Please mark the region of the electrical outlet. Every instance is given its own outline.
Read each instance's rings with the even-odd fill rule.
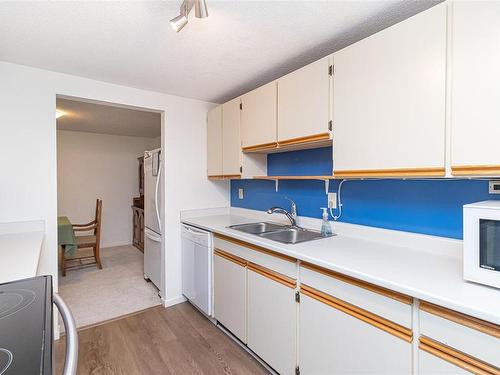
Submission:
[[[238,198],[240,199],[244,199],[244,190],[243,188],[239,188],[238,191]]]
[[[337,207],[337,193],[328,193],[328,208],[336,209]]]
[[[489,181],[489,194],[500,194],[500,181],[496,180],[491,180],[493,181]]]

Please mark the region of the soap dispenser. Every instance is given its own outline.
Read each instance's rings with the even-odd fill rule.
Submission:
[[[322,217],[321,234],[323,237],[327,237],[332,235],[333,233],[329,220],[328,221],[329,217],[328,213],[327,208],[320,208],[323,210]]]

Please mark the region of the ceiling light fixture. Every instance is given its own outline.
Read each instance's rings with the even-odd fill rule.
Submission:
[[[56,110],[55,116],[56,118],[57,119],[65,115],[65,113],[61,111]]]
[[[198,18],[204,18],[208,17],[207,5],[205,0],[184,0],[180,8],[180,14],[170,20],[170,24],[175,31],[178,32],[188,23],[188,16],[194,5],[195,8],[195,16]]]
[[[208,17],[208,13],[206,1],[204,0],[195,0],[195,16],[198,18],[204,18]]]

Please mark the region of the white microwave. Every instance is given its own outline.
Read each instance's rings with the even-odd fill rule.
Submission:
[[[466,205],[463,207],[464,241],[463,267],[464,271],[464,279],[498,288],[500,288],[500,201],[484,201]]]

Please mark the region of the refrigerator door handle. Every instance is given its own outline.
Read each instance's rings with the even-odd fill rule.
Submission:
[[[146,229],[144,233],[147,238],[150,239],[155,242],[161,242],[161,236],[158,235],[151,232],[150,230]]]
[[[159,161],[158,174],[156,179],[155,196],[155,206],[157,219],[159,227],[159,231],[162,232],[161,223],[160,213],[158,205],[158,198],[159,184],[161,176],[161,160],[159,154],[158,157],[158,163]]]

